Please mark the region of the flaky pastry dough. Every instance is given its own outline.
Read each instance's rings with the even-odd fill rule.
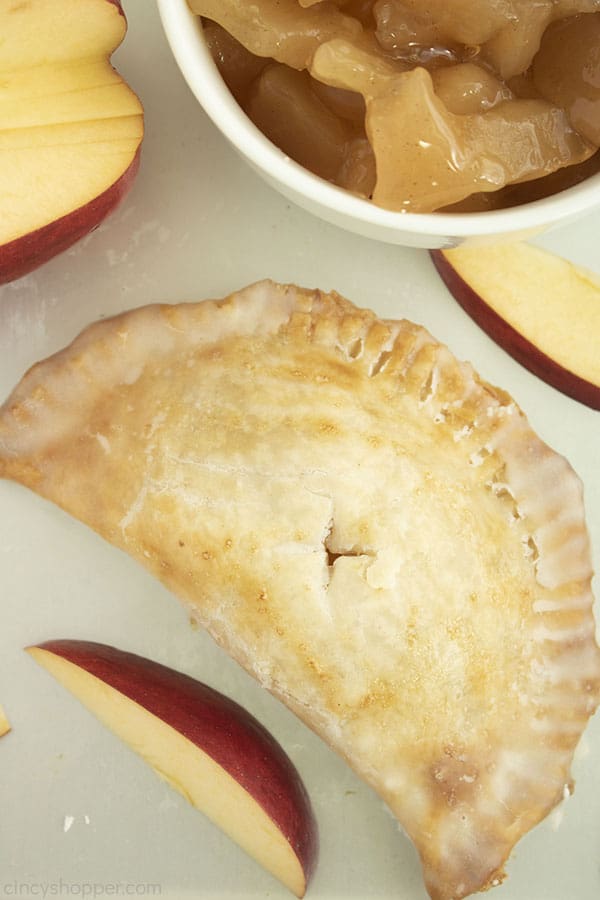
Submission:
[[[499,882],[514,843],[562,799],[575,746],[600,697],[600,653],[595,641],[590,555],[579,480],[566,461],[538,439],[511,398],[486,383],[420,327],[405,321],[383,321],[334,294],[262,282],[220,301],[141,308],[91,326],[64,351],[32,368],[0,410],[0,475],[19,481],[61,506],[140,561],[183,600],[219,644],[328,742],[388,803],[420,853],[428,891],[434,900],[455,900]]]

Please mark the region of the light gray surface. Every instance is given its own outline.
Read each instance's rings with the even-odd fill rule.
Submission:
[[[313,800],[321,831],[321,860],[308,897],[425,899],[415,854],[382,804],[320,741],[199,633],[192,631],[179,604],[139,566],[60,511],[13,484],[0,482],[0,698],[12,721],[14,732],[0,742],[0,896],[51,896],[154,895],[144,885],[160,885],[160,897],[274,898],[287,892],[192,809],[22,652],[25,645],[53,637],[90,638],[115,644],[183,669],[231,695],[257,715],[283,744],[299,768]],[[109,220],[74,249],[19,282],[0,288],[0,398],[4,398],[28,365],[66,344],[89,321],[147,302],[188,300],[220,295],[264,276],[338,291],[384,315],[411,318],[425,325],[459,356],[471,360],[484,376],[512,392],[544,439],[568,457],[583,479],[597,570],[600,547],[600,415],[555,392],[518,366],[470,321],[441,285],[426,253],[376,243],[342,232],[291,206],[244,165],[201,113],[171,59],[154,6],[146,0],[128,0],[129,35],[114,61],[140,95],[146,108],[147,129],[140,175],[129,198]],[[510,863],[508,881],[490,895],[500,900],[596,900],[600,894],[600,719],[595,719],[585,736],[576,760],[576,796],[519,844]],[[600,215],[546,237],[542,243],[592,267],[597,256]]]

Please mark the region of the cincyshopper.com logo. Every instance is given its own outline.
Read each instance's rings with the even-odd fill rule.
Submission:
[[[74,882],[65,881],[61,878],[57,881],[29,881],[9,881],[0,885],[2,892],[0,896],[4,898],[15,898],[19,900],[26,898],[33,898],[37,900],[56,897],[82,898],[86,900],[90,898],[123,897],[159,897],[163,891],[161,885],[156,883],[130,882],[119,881],[113,882]]]

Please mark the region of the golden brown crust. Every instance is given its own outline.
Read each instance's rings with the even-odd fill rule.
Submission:
[[[579,481],[567,463],[538,439],[510,397],[485,383],[423,329],[408,322],[383,322],[337,295],[262,282],[222,301],[139,309],[91,327],[62,353],[31,370],[0,412],[0,473],[36,489],[130,553],[182,598],[218,642],[330,743],[384,797],[418,848],[433,900],[455,900],[498,882],[513,844],[562,798],[575,745],[600,696],[600,655],[594,639],[590,556]]]

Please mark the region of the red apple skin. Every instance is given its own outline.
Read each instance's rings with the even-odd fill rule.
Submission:
[[[107,2],[111,3],[116,6],[123,18],[126,20],[126,17],[123,9],[120,0],[107,0]]]
[[[0,247],[0,285],[22,277],[60,253],[66,250],[99,225],[103,219],[112,212],[131,188],[139,167],[141,149],[141,145],[128,168],[112,186],[83,206],[43,227],[14,240]],[[118,6],[116,0],[108,0]]]
[[[318,853],[318,830],[308,795],[294,765],[274,738],[253,716],[237,703],[204,684],[182,673],[145,658],[104,644],[88,641],[63,639],[49,641],[36,645],[80,667],[103,681],[144,708],[183,735],[205,752],[237,781],[260,805],[285,836],[300,862],[308,883],[316,864]]]
[[[596,410],[600,410],[600,388],[563,367],[533,344],[490,307],[457,272],[441,250],[431,250],[430,255],[437,270],[452,295],[470,317],[501,347],[523,366],[539,378],[569,397]]]

